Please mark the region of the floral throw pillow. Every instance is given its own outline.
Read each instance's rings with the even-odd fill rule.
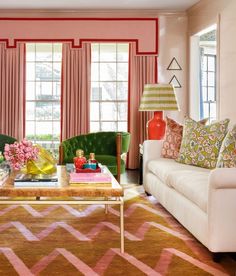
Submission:
[[[222,167],[227,168],[236,167],[236,125],[235,125],[232,130],[228,131],[228,132],[224,140],[223,141],[220,151],[216,167]]]
[[[165,138],[163,142],[162,151],[162,157],[166,158],[175,159],[178,157],[179,151],[181,145],[183,129],[183,126],[179,124],[175,121],[174,120],[167,117],[166,118],[166,131]]]
[[[216,165],[221,145],[226,135],[229,122],[229,119],[228,119],[205,126],[200,123],[193,120],[189,118],[186,118],[183,133],[183,137],[179,154],[178,158],[175,161],[186,164],[193,165],[205,168],[212,169],[216,167]]]
[[[171,159],[175,159],[178,157],[181,144],[182,140],[183,129],[183,125],[182,125],[178,123],[172,119],[166,116],[166,131],[165,138],[163,142],[162,151],[162,157]],[[204,119],[200,121],[198,122],[204,125],[205,125],[208,120],[209,119]]]

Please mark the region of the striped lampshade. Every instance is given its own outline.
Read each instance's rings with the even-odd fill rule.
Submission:
[[[144,87],[144,91],[141,100],[140,104],[139,111],[154,111],[173,110],[179,110],[179,109],[174,89],[173,85],[169,84],[146,84]]]

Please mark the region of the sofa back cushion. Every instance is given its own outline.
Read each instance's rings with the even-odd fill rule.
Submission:
[[[228,119],[205,126],[200,123],[193,120],[189,118],[186,118],[185,121],[183,133],[183,137],[180,150],[179,155],[176,161],[182,163],[212,169],[216,167],[216,165],[221,145],[227,132],[229,121]]]
[[[236,167],[236,125],[231,129],[233,130],[229,130],[224,140],[223,141],[220,151],[217,163],[217,167],[222,167],[227,168]]]

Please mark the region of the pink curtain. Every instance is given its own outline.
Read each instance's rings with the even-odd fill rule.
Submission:
[[[148,138],[146,136],[146,125],[147,121],[151,118],[152,114],[151,112],[142,112],[138,111],[141,97],[143,92],[144,85],[148,83],[157,83],[157,56],[136,56],[136,48],[134,43],[130,43],[129,67],[129,105],[128,126],[128,130],[131,134],[131,139],[129,153],[128,158],[127,167],[131,169],[135,169],[139,167],[139,144],[144,142],[143,141]]]
[[[25,105],[25,44],[18,44],[16,48],[6,49],[5,44],[0,42],[0,133],[12,136],[19,140],[23,139],[24,135]]]
[[[62,57],[62,93],[61,112],[62,116],[61,123],[61,139],[62,141],[71,137],[90,132],[89,131],[90,113],[90,86],[91,64],[91,47],[89,43],[84,43],[82,49],[72,49],[70,43],[63,44]]]

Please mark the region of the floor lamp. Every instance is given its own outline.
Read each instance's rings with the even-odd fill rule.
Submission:
[[[139,111],[154,111],[154,117],[147,122],[147,132],[149,140],[160,140],[164,138],[166,126],[166,122],[163,119],[163,111],[166,110],[179,110],[179,109],[175,92],[173,85],[169,84],[145,84],[144,89],[140,104]]]

